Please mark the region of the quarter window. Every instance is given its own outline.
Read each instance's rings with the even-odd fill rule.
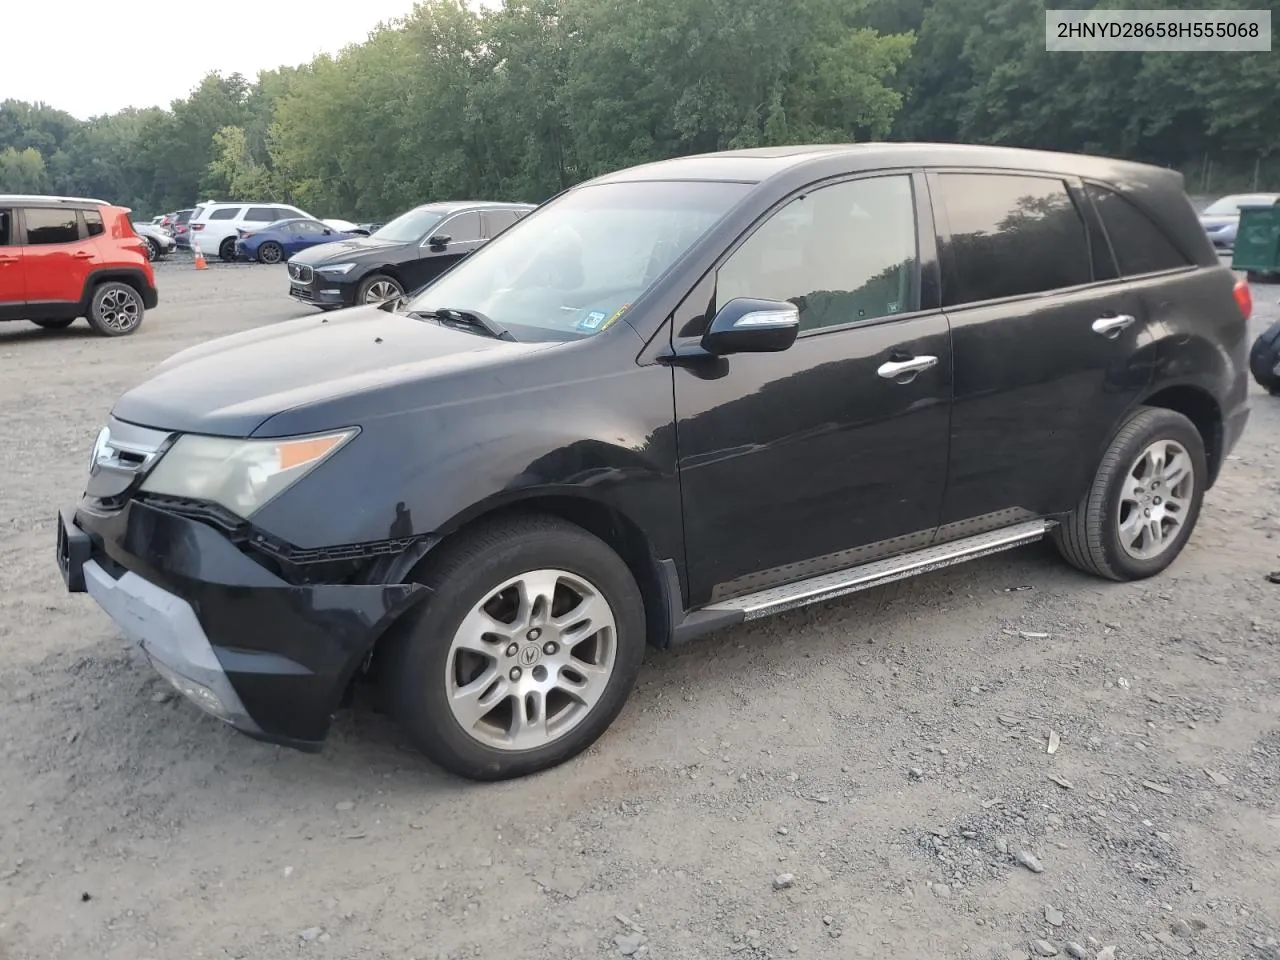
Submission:
[[[801,330],[827,328],[915,310],[918,299],[915,282],[918,250],[912,182],[907,174],[863,179],[819,188],[792,200],[760,226],[725,262],[717,272],[716,309],[734,299],[744,297],[793,302],[799,309]]]
[[[49,245],[75,242],[79,240],[79,229],[75,210],[40,208],[25,209],[27,232],[27,242],[31,245]]]
[[[981,174],[942,174],[937,177],[941,205],[945,211],[950,233],[947,253],[944,258],[943,305],[948,306],[1048,292],[1091,282],[1090,257],[1084,222],[1063,180],[1037,177]]]
[[[82,215],[84,219],[88,236],[93,237],[102,235],[105,231],[104,223],[99,211],[95,210],[83,210]]]
[[[1186,267],[1190,263],[1176,248],[1161,229],[1144,213],[1123,197],[1111,190],[1094,184],[1087,184],[1085,189],[1100,217],[1109,239],[1122,277]]]

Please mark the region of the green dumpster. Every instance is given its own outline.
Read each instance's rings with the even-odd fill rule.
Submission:
[[[1240,207],[1240,215],[1232,262],[1232,269],[1247,271],[1249,281],[1273,281],[1280,277],[1280,204],[1266,205],[1249,205]]]

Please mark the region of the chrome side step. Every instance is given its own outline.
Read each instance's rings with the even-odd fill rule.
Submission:
[[[1040,540],[1051,526],[1050,521],[1034,520],[858,566],[763,590],[707,606],[702,610],[726,613],[741,611],[745,620],[753,620],[788,610],[828,600],[1024,545]]]

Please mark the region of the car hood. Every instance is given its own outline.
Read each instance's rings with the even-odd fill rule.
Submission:
[[[1218,227],[1233,224],[1238,222],[1238,216],[1228,215],[1201,215],[1199,219],[1203,226],[1208,227]]]
[[[367,256],[375,258],[385,256],[388,252],[413,245],[377,240],[371,237],[357,236],[308,248],[291,258],[291,262],[313,266],[360,259]]]
[[[502,341],[381,310],[377,307],[356,307],[323,317],[305,317],[220,338],[177,353],[152,370],[148,379],[120,397],[111,413],[120,420],[157,429],[237,437],[249,437],[272,417],[292,410],[387,389],[415,381],[431,381],[506,362],[555,345]],[[323,429],[350,425],[334,422]]]

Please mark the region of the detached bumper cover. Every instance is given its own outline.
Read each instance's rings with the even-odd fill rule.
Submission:
[[[318,749],[327,735],[332,717],[352,676],[387,627],[428,593],[421,585],[293,585],[277,577],[245,555],[220,532],[205,524],[135,502],[113,515],[63,509],[58,522],[58,564],[70,592],[88,592],[126,635],[139,644],[160,674],[198,706],[253,737],[302,749]]]

